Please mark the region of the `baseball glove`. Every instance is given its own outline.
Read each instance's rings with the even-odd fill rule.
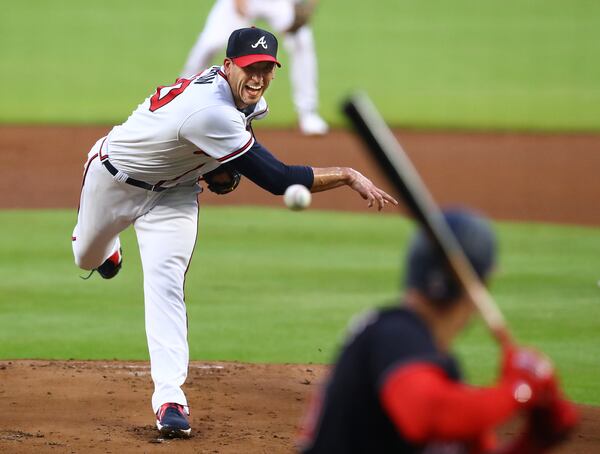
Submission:
[[[241,178],[241,174],[236,170],[225,164],[203,175],[202,179],[206,182],[209,190],[220,195],[229,193],[236,189],[240,182]]]

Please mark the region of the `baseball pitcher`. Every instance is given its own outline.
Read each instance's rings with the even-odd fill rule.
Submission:
[[[267,115],[268,107],[263,95],[269,86],[277,66],[277,38],[269,32],[256,27],[235,30],[230,36],[223,65],[212,67],[190,78],[180,78],[173,84],[159,87],[120,125],[115,127],[92,147],[85,165],[78,217],[72,238],[75,262],[82,269],[95,271],[105,279],[113,278],[121,270],[123,256],[118,234],[132,224],[137,236],[144,274],[145,322],[154,388],[152,403],[158,429],[166,436],[190,436],[188,403],[181,387],[186,380],[188,365],[187,318],[184,297],[185,275],[189,266],[197,237],[199,180],[205,180],[210,190],[223,194],[234,190],[242,175],[273,194],[282,194],[291,184],[302,184],[314,193],[348,185],[373,206],[381,209],[388,203],[398,204],[395,200],[354,169],[342,167],[322,168],[285,165],[255,139],[251,124]]]

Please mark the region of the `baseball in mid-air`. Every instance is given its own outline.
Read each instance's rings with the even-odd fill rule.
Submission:
[[[285,192],[283,196],[285,205],[289,208],[293,210],[301,210],[306,208],[310,205],[311,201],[311,194],[309,190],[304,186],[299,184],[295,184],[288,187]]]

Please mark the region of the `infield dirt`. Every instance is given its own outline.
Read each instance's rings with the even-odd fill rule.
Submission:
[[[232,454],[293,453],[298,428],[310,394],[326,375],[327,367],[320,365],[278,365],[192,362],[185,389],[192,406],[190,419],[195,434],[188,440],[164,440],[158,437],[148,403],[152,390],[149,368],[147,363],[58,361],[53,362],[21,360],[0,362],[0,398],[3,407],[0,413],[0,451],[10,453],[36,453],[41,452],[86,453],[225,453]],[[600,447],[599,420],[600,412],[595,407],[581,407],[583,422],[571,442],[555,452],[562,454],[598,454]],[[507,427],[501,431],[504,436],[513,435],[519,428]]]
[[[147,363],[7,360],[0,362],[0,452],[17,453],[50,452],[70,453],[177,452],[217,453],[292,453],[299,422],[308,397],[325,375],[328,368],[321,365],[274,365],[227,363],[192,363],[185,388],[192,405],[191,421],[195,434],[192,439],[164,441],[157,438],[149,402],[152,389]],[[437,200],[444,205],[458,203],[472,206],[497,219],[600,225],[600,210],[595,210],[600,193],[600,179],[596,176],[600,163],[600,135],[500,134],[399,131],[398,135]],[[76,208],[83,165],[87,151],[96,140],[108,131],[107,127],[0,126],[0,208]],[[319,166],[345,165],[355,167],[386,189],[391,190],[354,137],[343,131],[334,131],[325,138],[306,138],[293,131],[258,131],[259,140],[286,162]],[[582,406],[582,424],[572,440],[556,452],[564,454],[590,454],[600,452],[600,408]],[[219,197],[206,193],[201,195],[201,204],[263,204],[281,206],[281,198],[266,194],[245,180],[231,196]],[[313,208],[366,211],[364,202],[345,188],[314,196]],[[516,431],[512,426],[503,429],[505,435]]]
[[[593,209],[600,198],[600,179],[597,171],[600,167],[600,135],[517,134],[509,133],[502,134],[398,131],[398,137],[436,199],[442,205],[460,203],[479,209],[495,219],[522,220],[600,225],[600,210]],[[0,126],[0,208],[77,208],[83,165],[87,152],[95,142],[110,130],[106,127]],[[385,189],[392,190],[355,137],[342,130],[335,130],[324,138],[304,137],[294,131],[286,130],[269,131],[257,130],[257,139],[286,163],[319,166],[352,166],[370,177]],[[217,196],[207,191],[201,197],[201,204],[261,204],[282,206],[281,198],[270,195],[244,179],[238,189],[228,196]],[[366,211],[364,202],[344,188],[315,195],[311,208]]]

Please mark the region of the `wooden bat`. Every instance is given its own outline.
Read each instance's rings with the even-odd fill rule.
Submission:
[[[343,110],[375,159],[399,193],[406,206],[416,219],[426,230],[431,238],[441,250],[451,269],[476,307],[495,339],[503,346],[512,345],[512,339],[505,321],[496,303],[473,269],[463,250],[445,221],[442,213],[405,152],[367,95],[362,93],[357,93],[349,98],[343,105]]]

